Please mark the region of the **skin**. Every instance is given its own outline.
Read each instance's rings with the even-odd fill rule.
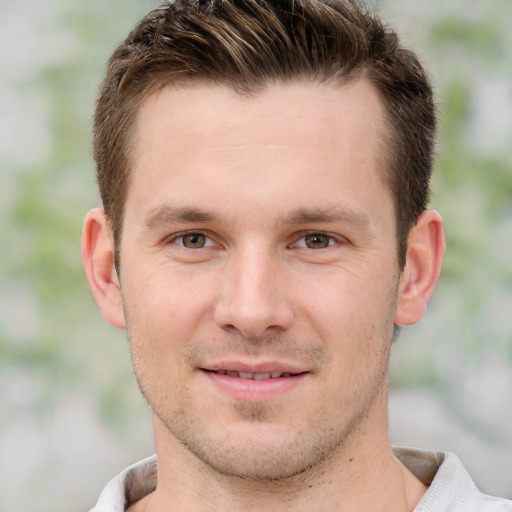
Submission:
[[[406,269],[398,268],[393,201],[384,183],[380,149],[383,107],[371,84],[361,81],[339,88],[311,83],[274,84],[253,98],[242,98],[226,87],[202,85],[178,90],[167,88],[149,97],[139,111],[132,178],[126,204],[120,255],[120,282],[113,267],[113,248],[108,225],[100,208],[90,212],[84,225],[83,258],[91,288],[105,317],[115,326],[128,330],[135,372],[140,388],[152,409],[159,476],[157,490],[129,510],[304,510],[397,511],[413,509],[426,488],[392,457],[387,428],[388,361],[394,324],[411,325],[422,317],[439,274],[444,248],[442,221],[435,211],[424,212],[410,234]],[[263,382],[238,378],[236,374],[220,375],[213,370],[255,372],[286,371],[285,375],[273,382],[263,375]]]

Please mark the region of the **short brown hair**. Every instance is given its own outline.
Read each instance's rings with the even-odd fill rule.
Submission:
[[[395,208],[399,266],[405,265],[408,234],[422,211],[427,207],[436,127],[435,111],[430,83],[415,54],[400,45],[397,35],[355,0],[176,0],[164,4],[147,15],[116,50],[110,59],[106,77],[101,86],[94,121],[93,147],[101,198],[117,249],[121,240],[124,205],[130,178],[132,138],[135,118],[142,101],[152,92],[167,85],[180,86],[198,82],[228,85],[241,94],[255,94],[272,81],[308,80],[339,85],[365,76],[375,87],[383,100],[386,114],[386,128],[383,142],[386,182],[393,197]]]

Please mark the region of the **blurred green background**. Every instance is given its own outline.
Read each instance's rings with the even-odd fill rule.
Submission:
[[[153,452],[149,413],[132,378],[126,337],[109,326],[99,314],[88,289],[79,257],[81,222],[88,208],[99,204],[90,152],[90,124],[97,87],[110,54],[139,18],[158,2],[150,0],[0,0],[0,511],[39,512],[77,512],[91,507],[108,479],[130,463]],[[432,204],[445,217],[448,249],[441,281],[426,318],[418,325],[401,332],[392,357],[391,432],[393,443],[456,451],[482,488],[488,492],[512,497],[512,140],[512,2],[508,0],[382,0],[370,2],[419,54],[432,76],[440,111],[440,138]]]

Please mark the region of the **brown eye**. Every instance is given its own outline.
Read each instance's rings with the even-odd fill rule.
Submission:
[[[320,249],[325,248],[329,246],[331,241],[331,237],[327,235],[320,233],[313,233],[305,236],[304,238],[305,246],[311,249]]]
[[[207,241],[207,237],[200,233],[192,233],[181,236],[181,238],[183,247],[194,249],[199,249],[205,247]]]

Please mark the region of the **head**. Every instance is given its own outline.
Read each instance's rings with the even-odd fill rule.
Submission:
[[[352,454],[387,444],[387,382],[388,358],[395,324],[411,324],[421,319],[438,277],[444,246],[440,216],[425,210],[434,125],[431,91],[421,68],[412,54],[398,47],[396,36],[352,2],[233,0],[202,2],[179,0],[148,15],[113,56],[96,111],[95,150],[104,208],[90,211],[85,223],[82,252],[89,283],[104,315],[114,326],[128,329],[136,378],[154,413],[156,446],[169,448],[177,464],[207,467],[227,476],[282,480],[335,460],[351,460]],[[122,267],[114,269],[116,252]]]
[[[132,172],[135,123],[141,104],[152,93],[168,86],[180,88],[196,84],[226,85],[242,96],[256,96],[272,83],[306,81],[341,87],[364,77],[375,87],[384,106],[385,116],[381,145],[382,179],[394,201],[398,261],[401,268],[405,263],[408,234],[427,205],[435,134],[435,114],[431,88],[427,76],[414,54],[400,45],[396,34],[354,0],[222,0],[195,1],[177,0],[166,3],[146,16],[114,53],[110,60],[106,77],[101,87],[94,122],[94,154],[101,197],[116,249],[122,237],[124,207]]]

